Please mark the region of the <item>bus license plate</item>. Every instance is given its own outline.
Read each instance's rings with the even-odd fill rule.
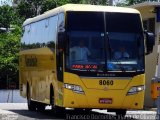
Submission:
[[[112,98],[99,98],[99,103],[104,104],[112,104]]]

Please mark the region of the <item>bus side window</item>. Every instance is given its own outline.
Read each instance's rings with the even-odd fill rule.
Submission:
[[[25,31],[23,37],[22,44],[23,42],[23,49],[29,49],[29,45],[30,37],[30,31],[31,25],[26,25],[25,27]]]
[[[55,49],[55,44],[57,37],[57,27],[58,19],[58,15],[55,15],[55,16],[48,18],[47,22],[48,26],[47,30],[48,36],[47,42],[47,46],[54,51]]]

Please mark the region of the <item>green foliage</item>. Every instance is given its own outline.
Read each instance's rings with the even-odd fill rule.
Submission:
[[[14,82],[18,83],[18,59],[19,45],[21,29],[19,26],[21,26],[22,22],[22,20],[16,13],[13,7],[10,6],[6,4],[2,5],[4,6],[0,6],[0,43],[0,88],[6,88],[6,81],[7,79],[11,81],[16,81]],[[10,31],[10,27],[12,30],[14,27],[14,30]],[[2,29],[3,27],[3,31]]]
[[[21,18],[26,19],[32,17],[33,17],[31,6],[27,3],[23,1],[17,6],[16,10],[17,12],[17,13]]]
[[[1,23],[0,21],[0,27],[2,27],[9,28],[11,23],[15,18],[15,15],[13,11],[13,8],[8,5],[3,5],[5,6],[1,6],[0,9],[0,19]]]
[[[18,60],[18,56],[20,45],[21,29],[22,23],[23,23],[25,19],[33,17],[38,15],[44,13],[44,12],[54,8],[65,4],[70,3],[79,4],[77,3],[83,4],[108,5],[108,0],[21,0],[20,4],[15,8],[13,8],[10,6],[5,4],[2,6],[0,6],[0,27],[7,28],[7,31],[5,32],[0,31],[0,78],[0,90],[2,87],[3,84],[5,86],[3,87],[4,89],[7,85],[7,80],[9,80],[11,82],[16,82],[18,85]],[[15,28],[15,29],[9,32],[9,29],[10,27]]]
[[[41,13],[45,13],[44,12],[52,9],[56,7],[57,7],[57,2],[56,2],[53,0],[47,0],[43,2],[41,6],[42,6],[41,9]]]
[[[127,0],[124,2],[128,3],[125,5],[132,5],[140,3],[147,1],[148,0]],[[153,1],[155,0],[150,0]]]
[[[82,3],[86,4],[99,5],[108,5],[109,4],[109,0],[83,0]]]
[[[108,5],[109,1],[108,3],[109,0],[28,0],[24,1],[22,0],[18,6],[17,9],[17,13],[18,13],[20,17],[25,18],[25,19],[33,17],[43,13],[46,11],[47,11],[59,6],[70,3],[77,4],[87,4],[102,5]]]
[[[6,85],[6,81],[7,79],[11,81],[9,82],[14,82],[18,83],[18,56],[20,44],[19,41],[20,43],[20,37],[21,31],[20,27],[16,26],[13,27],[16,29],[9,33],[1,33],[0,36],[0,50],[1,48],[0,55],[0,81],[2,81],[3,85]]]

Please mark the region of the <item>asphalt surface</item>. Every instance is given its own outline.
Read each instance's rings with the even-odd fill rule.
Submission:
[[[127,114],[124,119],[120,116],[116,117],[115,113],[108,113],[107,110],[99,110],[95,109],[88,113],[83,112],[79,112],[69,109],[66,110],[64,115],[57,117],[54,115],[49,106],[47,106],[45,111],[41,112],[37,111],[29,111],[26,103],[0,103],[0,120],[55,120],[59,119],[76,120],[113,120],[121,119],[130,120],[155,120],[156,115],[156,111],[155,110],[149,111],[140,110],[138,111],[127,111]]]

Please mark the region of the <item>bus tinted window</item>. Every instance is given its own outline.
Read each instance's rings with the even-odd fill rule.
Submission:
[[[103,25],[104,25],[103,17],[103,13],[101,12],[81,12],[75,11],[77,12],[67,12],[67,30],[73,30],[77,31],[81,30],[86,31],[104,31]]]
[[[121,72],[125,71],[130,72],[144,71],[144,45],[142,27],[140,18],[139,14],[120,13],[100,12],[67,12],[67,34],[68,42],[67,46],[68,50],[66,57],[66,65],[67,69],[76,72],[80,75],[84,71],[89,73],[106,72],[116,72]]]
[[[137,33],[142,32],[141,20],[139,14],[135,14],[123,13],[112,13],[114,12],[110,13],[108,13],[110,12],[106,13],[106,31],[111,32],[130,32]]]

